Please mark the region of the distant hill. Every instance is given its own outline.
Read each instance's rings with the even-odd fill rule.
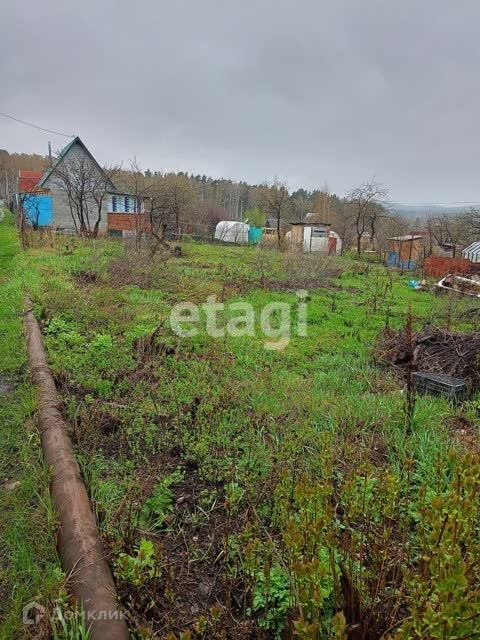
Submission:
[[[439,204],[435,205],[411,204],[392,203],[388,209],[393,213],[407,217],[417,218],[418,217],[422,218],[428,215],[437,216],[446,213],[450,215],[455,215],[460,214],[471,209],[471,208],[480,209],[480,203],[468,203],[460,205],[451,205],[447,204],[443,205]]]

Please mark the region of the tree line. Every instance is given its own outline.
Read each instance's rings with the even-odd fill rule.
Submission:
[[[118,165],[104,166],[104,177],[99,177],[87,163],[60,164],[56,169],[56,180],[66,191],[72,204],[72,215],[78,234],[96,236],[102,214],[102,206],[112,183],[120,190],[145,201],[145,213],[151,224],[153,234],[161,241],[167,231],[179,236],[187,227],[202,235],[212,234],[217,223],[223,220],[247,220],[252,224],[271,227],[280,243],[291,222],[311,221],[328,223],[341,237],[345,248],[352,248],[359,254],[366,248],[372,251],[385,252],[388,238],[421,229],[427,232],[432,242],[453,247],[453,255],[462,247],[480,236],[480,214],[476,209],[453,215],[446,212],[415,220],[396,214],[389,200],[388,190],[374,179],[353,187],[344,197],[330,192],[327,187],[310,190],[302,188],[290,190],[287,184],[277,179],[260,184],[256,184],[183,172],[164,172],[143,170],[135,158],[125,167]],[[34,154],[12,154],[0,149],[0,198],[8,199],[17,187],[18,169],[45,170],[48,165],[48,158]]]

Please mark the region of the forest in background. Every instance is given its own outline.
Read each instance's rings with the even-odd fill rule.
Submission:
[[[173,231],[185,230],[202,235],[210,234],[220,220],[242,220],[261,226],[267,225],[277,230],[279,236],[286,230],[290,222],[304,221],[307,213],[313,213],[313,220],[329,223],[340,236],[346,249],[351,248],[360,253],[364,237],[372,241],[368,248],[382,253],[386,251],[388,238],[421,229],[429,231],[436,242],[462,247],[477,239],[480,230],[479,213],[474,210],[456,212],[436,210],[434,214],[413,218],[407,215],[396,213],[396,208],[389,198],[388,189],[374,180],[355,186],[343,197],[329,192],[327,186],[311,190],[301,188],[290,191],[287,184],[275,179],[262,184],[250,184],[246,182],[185,172],[170,173],[142,169],[135,159],[127,164],[104,167],[119,189],[136,196],[148,197],[151,216],[159,225],[164,225]],[[0,149],[0,197],[8,203],[18,188],[18,171],[24,169],[43,171],[48,167],[48,157],[35,154],[11,153]]]

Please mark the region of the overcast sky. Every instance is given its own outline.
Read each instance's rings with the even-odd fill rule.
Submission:
[[[258,182],[277,176],[293,187],[327,187],[342,195],[353,186],[373,176],[389,188],[392,200],[406,202],[480,201],[480,3],[476,0],[259,0],[148,0],[121,2],[98,0],[23,0],[21,4],[3,1],[1,10],[0,65],[0,111],[61,132],[79,134],[100,162],[125,162],[135,155],[144,169],[179,170]],[[69,140],[50,135],[0,117],[0,149],[46,153],[49,138],[55,150]]]

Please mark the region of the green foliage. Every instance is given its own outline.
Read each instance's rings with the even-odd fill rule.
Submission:
[[[131,555],[124,553],[120,553],[115,563],[115,573],[118,578],[137,587],[141,587],[149,579],[160,576],[160,566],[155,556],[155,550],[152,540],[141,539],[136,555]]]
[[[55,547],[56,518],[49,494],[50,476],[44,465],[40,442],[33,417],[36,410],[35,393],[26,373],[26,353],[23,334],[24,285],[35,278],[25,279],[19,275],[20,258],[13,217],[8,211],[0,224],[0,454],[0,592],[8,595],[8,599],[2,599],[2,612],[0,616],[0,639],[9,640],[20,637],[26,629],[22,624],[22,609],[26,603],[34,601],[46,605],[56,599],[65,579]]]
[[[248,223],[253,226],[261,227],[265,226],[266,220],[266,214],[258,207],[254,207],[244,213],[244,220],[248,220]]]
[[[119,368],[130,369],[135,365],[128,344],[123,341],[114,341],[112,334],[94,332],[90,335],[83,335],[77,322],[71,319],[60,316],[51,320],[45,327],[46,345],[49,351],[52,369],[59,373],[66,369],[70,371],[74,380],[97,395],[107,400],[112,396],[113,388],[112,374]]]
[[[63,612],[60,608],[56,607],[56,614],[52,619],[52,630],[53,640],[90,640],[90,633],[87,626],[83,612],[78,611],[70,612],[72,611]]]
[[[262,628],[266,629],[272,633],[274,638],[280,639],[286,623],[286,617],[290,604],[290,580],[287,572],[279,565],[267,566],[263,571],[258,571],[255,576],[255,585],[253,597],[252,611],[257,614],[259,623]]]
[[[173,512],[173,495],[172,486],[180,482],[183,478],[183,474],[180,470],[176,470],[155,484],[151,495],[145,500],[141,515],[143,523],[147,526],[151,526],[155,529],[161,528],[165,523],[166,518]]]
[[[480,552],[478,517],[480,506],[480,465],[477,456],[469,455],[460,461],[454,478],[446,491],[437,495],[425,504],[419,528],[418,547],[418,560],[420,571],[408,577],[407,585],[410,593],[410,614],[399,630],[397,637],[411,640],[415,639],[472,638],[478,636],[480,603],[480,594],[478,590],[480,571],[478,560]]]

